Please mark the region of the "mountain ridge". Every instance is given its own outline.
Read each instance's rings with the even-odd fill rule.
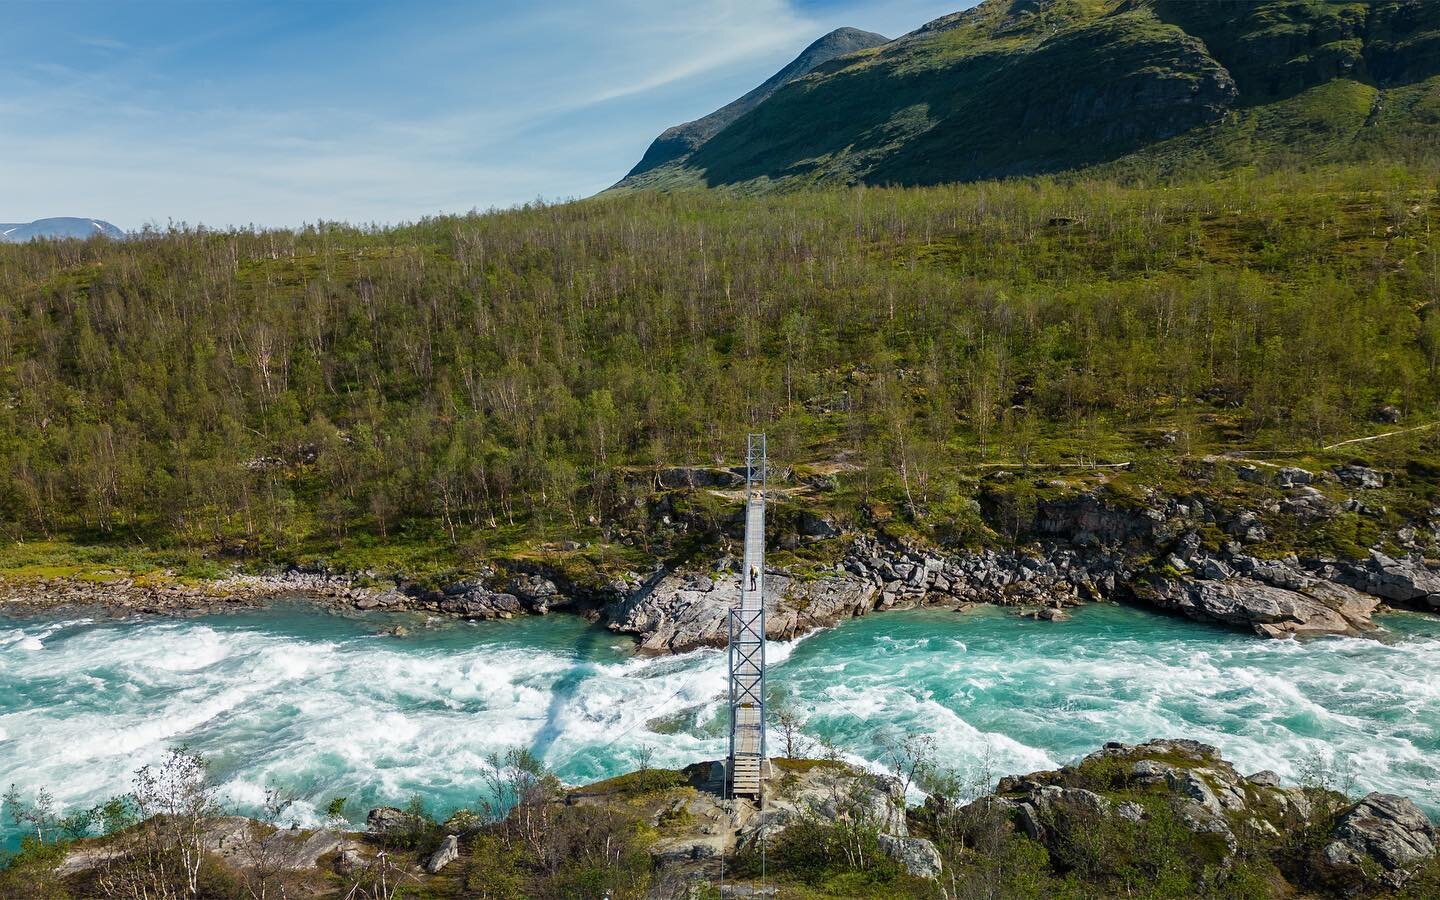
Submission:
[[[653,141],[640,161],[628,174],[628,178],[686,157],[741,116],[762,103],[785,85],[840,56],[888,43],[889,39],[879,34],[845,27],[834,30],[811,43],[797,57],[760,85],[728,104],[703,117],[667,129]]]
[[[114,239],[124,238],[125,233],[117,227],[104,220],[81,217],[48,217],[25,223],[0,223],[0,242],[19,243],[40,239],[86,239],[97,234]]]
[[[1408,2],[1313,3],[1296,0],[1190,3],[1179,0],[987,0],[976,7],[937,19],[891,42],[832,61],[786,82],[687,154],[634,170],[617,188],[666,190],[694,186],[763,190],[816,184],[928,184],[1064,172],[1094,167],[1157,175],[1313,160],[1344,162],[1384,155],[1440,152],[1440,5]]]

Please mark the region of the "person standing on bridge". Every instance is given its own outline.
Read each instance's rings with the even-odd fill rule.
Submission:
[[[750,569],[750,590],[752,591],[757,590],[758,576],[758,569],[756,566],[752,565]]]

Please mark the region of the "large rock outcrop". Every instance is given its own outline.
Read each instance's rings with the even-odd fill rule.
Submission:
[[[1249,628],[1267,638],[1334,634],[1359,635],[1375,628],[1370,617],[1379,603],[1377,599],[1343,587],[1313,580],[1299,590],[1277,587],[1250,578],[1236,577],[1221,581],[1160,579],[1137,589],[1137,595],[1164,609],[1181,613],[1192,618]]]
[[[732,572],[707,573],[679,571],[671,572],[614,603],[606,612],[610,628],[618,632],[639,635],[641,649],[650,652],[681,652],[703,646],[723,646],[728,638],[728,613],[739,593],[739,575]],[[765,575],[766,633],[771,640],[791,639],[819,627],[829,626],[872,609],[878,592],[873,584],[850,575],[804,582],[777,572]]]
[[[1333,573],[1336,580],[1378,597],[1401,604],[1440,610],[1440,574],[1428,567],[1422,560],[1413,558],[1395,559],[1373,549],[1365,563],[1337,565]]]
[[[1339,817],[1328,842],[1322,852],[1323,866],[1328,880],[1343,887],[1348,886],[1358,891],[1371,881],[1393,889],[1403,886],[1417,869],[1431,860],[1437,851],[1437,831],[1422,811],[1410,800],[1395,795],[1371,793],[1347,810]]]
[[[1185,739],[1160,739],[1133,746],[1114,742],[1070,767],[1001,779],[996,792],[959,811],[971,821],[996,823],[1041,844],[1063,859],[1077,846],[1088,846],[1097,830],[1132,826],[1142,829],[1162,816],[1194,835],[1190,850],[1201,864],[1230,866],[1245,845],[1249,853],[1273,854],[1283,873],[1297,883],[1347,895],[1374,888],[1399,889],[1423,866],[1437,864],[1436,828],[1409,799],[1374,793],[1334,815],[1344,796],[1325,789],[1287,786],[1271,771],[1244,777],[1212,746]],[[1297,833],[1330,828],[1316,859],[1296,859],[1292,852]]]

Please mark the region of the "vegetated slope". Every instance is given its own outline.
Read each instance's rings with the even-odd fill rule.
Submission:
[[[1406,426],[1434,420],[1440,395],[1440,214],[1433,170],[1366,166],[1144,188],[1096,180],[1057,184],[1043,179],[932,188],[823,190],[741,198],[722,193],[635,194],[480,216],[435,219],[401,229],[156,234],[122,242],[42,242],[0,247],[0,523],[7,540],[57,538],[248,558],[449,565],[561,537],[640,551],[671,533],[651,467],[736,460],[745,431],[768,430],[773,457],[824,486],[807,509],[950,542],[991,541],[974,503],[995,464],[1145,461],[1118,478],[1140,492],[1204,453],[1244,446],[1304,451],[1371,431],[1379,409],[1392,404]],[[1434,431],[1336,452],[1373,457],[1397,446],[1425,462],[1383,513],[1423,519],[1440,465]]]
[[[972,10],[943,18],[873,51],[837,61],[789,84],[705,143],[694,155],[621,182],[630,188],[661,188],[684,184],[731,185],[747,189],[815,183],[926,184],[1065,171],[1107,163],[1116,172],[1167,175],[1253,164],[1268,166],[1401,155],[1435,157],[1440,140],[1440,4],[1406,2],[1340,3],[1288,0],[1253,2],[1170,0],[989,0]]]
[[[840,28],[812,43],[795,59],[759,86],[736,100],[702,118],[667,129],[650,146],[642,159],[628,175],[633,176],[685,158],[717,133],[768,98],[785,85],[839,56],[886,43],[889,39],[882,35],[850,28]]]
[[[55,217],[36,220],[28,223],[0,223],[0,242],[16,243],[40,239],[86,239],[98,235],[113,238],[123,238],[125,233],[115,226],[102,220],[68,217]]]

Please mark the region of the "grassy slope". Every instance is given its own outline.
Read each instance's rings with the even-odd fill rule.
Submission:
[[[691,158],[625,183],[627,188],[673,189],[702,183],[746,192],[819,183],[922,184],[1065,171],[1099,165],[1108,173],[1164,177],[1187,171],[1373,158],[1377,152],[1433,158],[1438,151],[1433,110],[1440,92],[1440,8],[1433,4],[1374,4],[1284,0],[1262,3],[1084,0],[1013,4],[1007,0],[987,3],[934,29],[825,68],[792,85],[713,139]]]

